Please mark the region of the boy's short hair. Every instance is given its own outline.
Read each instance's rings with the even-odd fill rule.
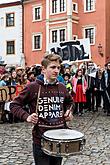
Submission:
[[[47,67],[51,62],[56,61],[57,62],[58,61],[61,65],[62,61],[61,57],[57,54],[48,54],[44,56],[41,62],[41,65],[45,67],[46,69]]]

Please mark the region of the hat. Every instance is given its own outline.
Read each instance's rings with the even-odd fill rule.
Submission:
[[[0,66],[4,66],[4,67],[8,64],[1,63],[0,62]]]
[[[20,66],[16,68],[16,71],[20,70],[24,70],[24,68]]]
[[[34,71],[30,71],[26,74],[29,76],[32,74],[36,74],[35,73]]]
[[[9,77],[9,75],[10,74],[6,73],[2,75],[1,78],[2,80]]]

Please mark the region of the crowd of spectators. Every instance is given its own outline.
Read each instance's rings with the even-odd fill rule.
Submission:
[[[41,73],[41,66],[39,65],[35,65],[28,67],[22,68],[24,67],[18,66],[20,67],[10,66],[12,67],[7,67],[6,64],[0,64],[0,87],[2,88],[4,86],[17,86],[15,87],[22,85],[24,86],[34,81],[35,81],[36,77]],[[1,100],[0,103],[0,107],[1,119],[0,119],[3,123],[6,122],[12,123],[15,122],[19,122],[19,119],[12,117],[14,116],[10,113],[9,108],[9,103],[11,102],[5,102]],[[26,109],[27,111],[27,108]]]
[[[64,84],[69,92],[72,96],[75,104],[75,109],[73,113],[75,115],[82,115],[87,111],[97,112],[100,107],[103,109],[104,113],[107,113],[108,116],[110,116],[110,62],[106,64],[105,63],[105,68],[101,68],[100,65],[96,66],[93,62],[85,62],[80,65],[75,64],[77,63],[69,64],[62,64],[59,76],[58,75],[58,80]],[[0,87],[12,85],[13,86],[20,85],[24,85],[24,86],[36,80],[36,78],[42,78],[43,75],[41,65],[33,65],[29,67],[22,68],[21,66],[17,67],[9,67],[7,68],[4,64],[0,65]],[[1,119],[3,122],[8,122],[10,123],[19,121],[19,119],[13,118],[12,114],[8,111],[8,115],[4,112]],[[4,111],[3,103],[1,101],[0,108]],[[7,112],[5,108],[5,112]],[[27,109],[28,111],[28,106]]]

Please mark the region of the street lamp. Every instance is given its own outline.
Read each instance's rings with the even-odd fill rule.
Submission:
[[[102,45],[99,43],[98,48],[98,53],[103,57]]]

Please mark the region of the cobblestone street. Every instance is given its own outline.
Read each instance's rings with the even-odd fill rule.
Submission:
[[[69,124],[73,129],[81,132],[85,134],[86,144],[82,153],[82,154],[77,155],[69,157],[68,159],[64,158],[63,163],[65,165],[110,165],[110,117],[105,115],[101,110],[97,113],[87,112],[81,117],[82,116],[75,116],[73,121]],[[0,124],[0,165],[21,165],[19,164],[26,165],[31,165],[35,163],[33,163],[32,148],[31,133],[32,125],[31,125],[27,123],[16,123],[12,124]]]

